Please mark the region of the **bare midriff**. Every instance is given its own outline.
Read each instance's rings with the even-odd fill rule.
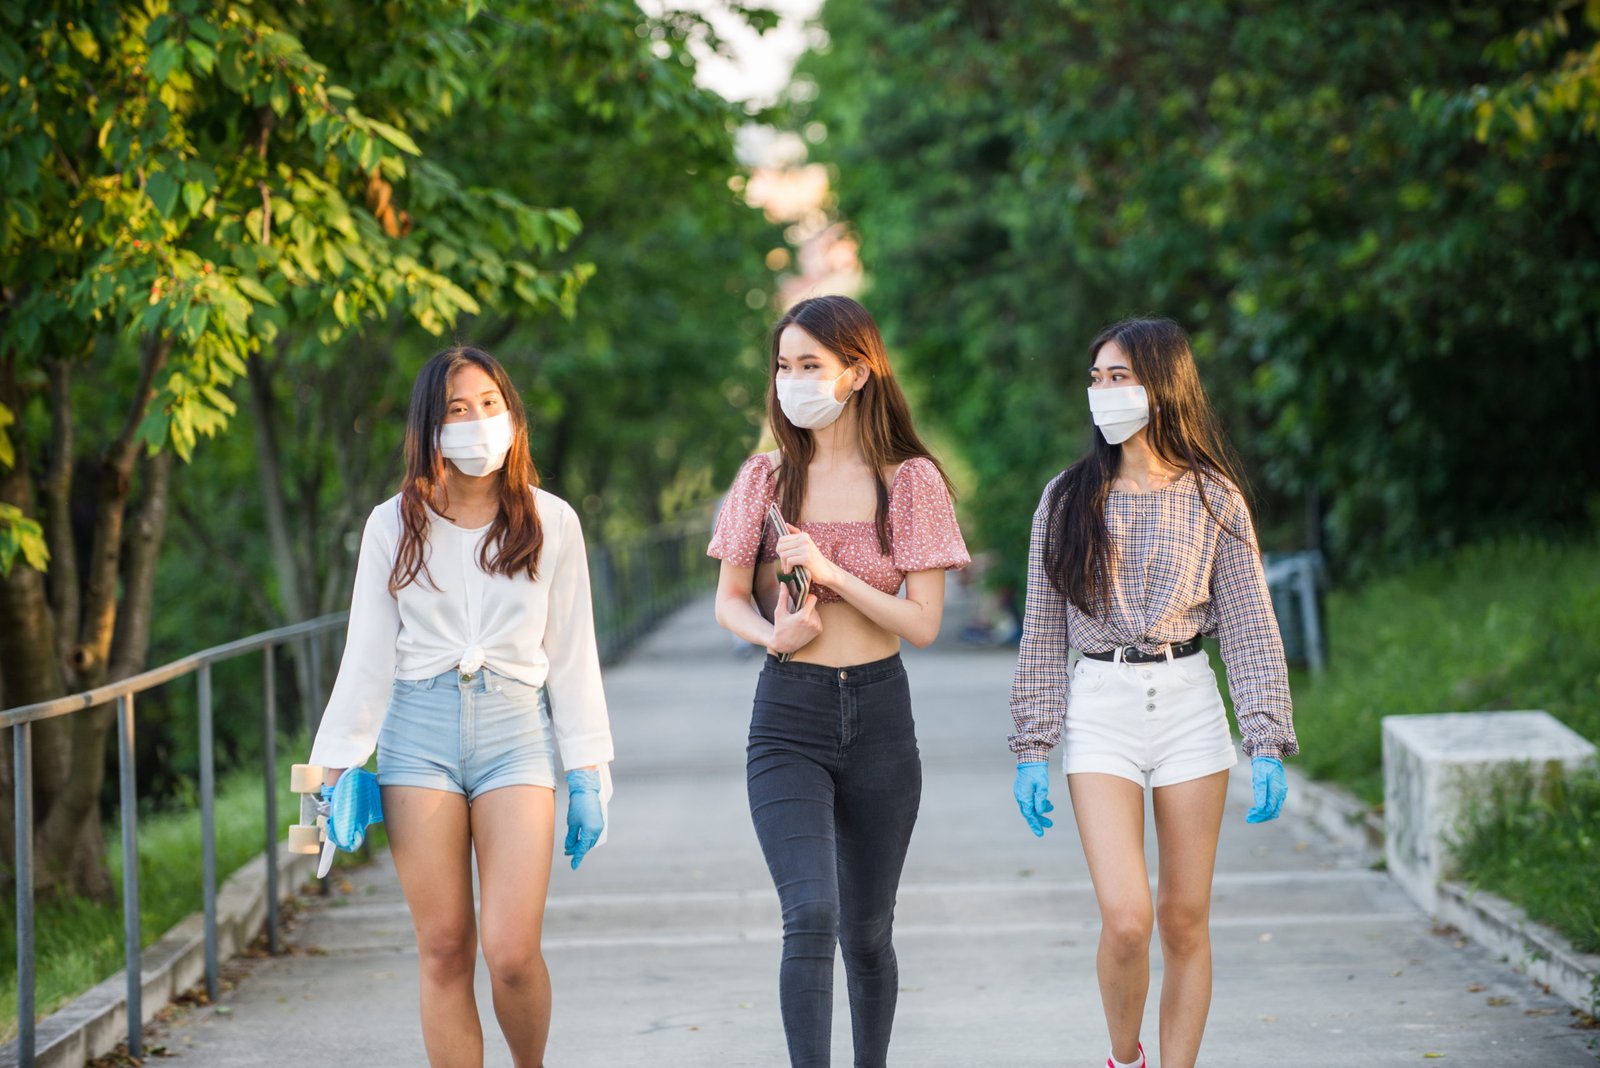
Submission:
[[[874,623],[852,605],[842,600],[819,603],[816,610],[822,623],[821,634],[793,654],[792,661],[838,667],[872,662],[893,656],[900,651],[901,642],[899,637]],[[755,599],[763,615],[771,620],[777,595],[776,563],[758,564],[754,577]]]

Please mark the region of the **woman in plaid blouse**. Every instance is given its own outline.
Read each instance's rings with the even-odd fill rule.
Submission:
[[[1228,774],[1236,758],[1221,697],[1200,634],[1218,638],[1256,793],[1249,823],[1275,819],[1286,794],[1281,758],[1297,752],[1284,658],[1242,482],[1201,384],[1187,335],[1169,320],[1133,318],[1104,329],[1091,343],[1088,400],[1096,428],[1089,452],[1048,484],[1034,516],[1024,626],[1010,701],[1015,730],[1009,741],[1018,762],[1014,796],[1036,836],[1049,826],[1048,755],[1060,742],[1071,801],[1103,920],[1096,967],[1110,1036],[1109,1068],[1145,1065],[1139,1034],[1149,983],[1151,927],[1159,929],[1164,959],[1160,1044],[1164,1068],[1189,1068],[1196,1060],[1211,998],[1209,919],[1211,887]],[[1144,789],[1152,789],[1161,883],[1152,904],[1144,853]],[[1069,646],[1083,654],[1069,673]]]

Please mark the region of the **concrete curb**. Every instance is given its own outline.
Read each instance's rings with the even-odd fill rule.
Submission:
[[[1580,953],[1558,933],[1529,919],[1523,910],[1492,893],[1447,880],[1439,885],[1436,921],[1454,926],[1468,937],[1505,958],[1512,967],[1590,1016],[1600,1015],[1600,955]],[[1386,848],[1383,821],[1364,803],[1341,787],[1307,778],[1290,769],[1291,799],[1298,799],[1296,809],[1336,843],[1362,851],[1374,864],[1382,860]]]
[[[1384,856],[1384,830],[1382,819],[1371,811],[1370,807],[1344,789],[1308,778],[1293,768],[1286,768],[1291,785],[1290,797],[1298,815],[1303,815],[1338,845],[1362,851],[1370,862],[1375,863]]]
[[[120,970],[37,1024],[35,1068],[81,1068],[85,1061],[110,1051],[128,1037],[126,970]],[[141,958],[142,1024],[148,1022],[171,1001],[203,979],[205,968],[203,913],[195,911],[144,950]],[[266,853],[261,853],[239,869],[222,884],[217,894],[218,960],[227,962],[249,944],[264,927],[266,915]],[[317,856],[290,854],[280,843],[277,859],[282,900],[291,899],[299,885],[314,875]],[[16,1041],[0,1049],[0,1068],[15,1068],[20,1059]]]
[[[1490,893],[1448,880],[1439,885],[1437,919],[1455,926],[1487,948],[1502,955],[1512,966],[1589,1016],[1600,1015],[1600,955],[1580,953],[1557,932],[1528,918],[1524,910]]]

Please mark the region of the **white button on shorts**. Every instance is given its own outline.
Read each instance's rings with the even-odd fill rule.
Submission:
[[[1193,655],[1134,668],[1123,664],[1081,658],[1074,669],[1067,696],[1067,711],[1063,734],[1063,763],[1066,774],[1097,773],[1119,775],[1142,786],[1161,787],[1201,778],[1232,767],[1238,759],[1215,676],[1205,650]]]

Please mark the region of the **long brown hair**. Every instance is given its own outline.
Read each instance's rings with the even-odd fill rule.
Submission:
[[[889,491],[882,469],[919,456],[932,461],[954,496],[947,475],[917,435],[906,399],[893,375],[882,336],[873,318],[859,302],[845,296],[823,296],[803,300],[792,306],[773,328],[767,408],[769,421],[779,445],[782,461],[778,470],[776,495],[785,518],[798,526],[806,497],[808,468],[816,450],[813,433],[792,423],[782,411],[776,392],[779,343],[784,330],[794,325],[844,362],[848,371],[862,364],[870,371],[866,384],[846,400],[856,407],[860,447],[875,476],[877,496],[875,523],[881,553],[891,554],[887,524]]]
[[[499,474],[499,508],[480,549],[479,566],[487,573],[513,577],[520,572],[535,580],[544,538],[533,491],[540,481],[528,445],[526,416],[523,404],[503,367],[489,354],[473,347],[456,346],[436,354],[419,371],[412,393],[404,443],[405,471],[400,503],[402,531],[388,586],[392,594],[422,576],[437,589],[427,570],[425,555],[431,506],[448,519],[449,501],[444,458],[439,449],[440,433],[448,406],[451,379],[458,370],[474,364],[493,379],[513,423],[512,444]]]
[[[1248,492],[1237,457],[1225,438],[1199,377],[1188,336],[1176,322],[1162,318],[1130,318],[1104,328],[1089,345],[1091,366],[1104,345],[1114,341],[1127,356],[1131,370],[1147,391],[1151,410],[1145,438],[1157,457],[1194,478],[1207,513],[1233,537],[1243,537],[1243,531],[1230,528],[1219,519],[1207,494],[1208,482],[1215,490],[1219,479],[1227,479],[1245,495],[1246,517],[1250,514]],[[1047,503],[1046,570],[1053,588],[1087,615],[1097,616],[1109,606],[1114,549],[1105,516],[1106,500],[1121,463],[1122,446],[1108,444],[1098,428],[1091,427],[1090,451],[1061,474]]]

